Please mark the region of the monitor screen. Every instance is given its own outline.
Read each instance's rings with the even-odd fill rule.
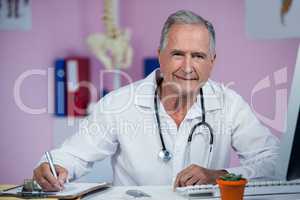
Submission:
[[[289,162],[287,173],[287,180],[289,180],[300,179],[300,114],[299,110],[298,112],[298,116],[296,125],[295,132],[292,145]]]

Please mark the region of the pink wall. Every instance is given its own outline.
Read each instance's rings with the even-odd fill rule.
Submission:
[[[19,183],[23,179],[31,176],[33,168],[43,152],[51,147],[53,119],[51,114],[32,115],[24,112],[16,105],[13,95],[14,82],[24,71],[32,69],[40,69],[45,70],[52,65],[54,58],[73,54],[90,55],[83,40],[89,33],[102,31],[102,25],[100,20],[102,8],[102,0],[68,0],[62,1],[58,0],[44,1],[32,0],[32,30],[27,32],[0,32],[0,68],[1,108],[2,112],[1,123],[0,154],[1,161],[0,168],[0,183]],[[245,15],[244,1],[238,0],[223,1],[211,0],[163,1],[155,0],[151,1],[143,0],[121,0],[121,24],[130,27],[132,31],[134,52],[134,61],[132,67],[127,71],[136,81],[142,77],[142,58],[146,56],[155,56],[159,40],[160,30],[164,21],[169,14],[179,9],[190,9],[202,15],[214,23],[217,35],[217,62],[212,78],[227,83],[234,80],[235,84],[231,87],[237,90],[250,103],[251,91],[258,81],[284,67],[288,67],[288,82],[280,87],[285,89],[289,89],[296,56],[296,50],[300,39],[278,40],[253,40],[248,37],[245,31]],[[26,104],[39,108],[47,105],[47,80],[45,76],[33,76],[22,84],[21,96]],[[275,93],[275,86],[258,94],[254,101],[256,110],[270,118],[274,117]],[[102,67],[96,60],[92,58],[92,75],[94,83],[98,83],[97,76]],[[280,135],[280,131],[273,130],[276,135]]]
[[[31,177],[32,170],[41,156],[43,152],[51,148],[52,144],[53,118],[51,114],[46,114],[34,115],[23,112],[15,103],[13,93],[14,83],[21,74],[27,70],[38,69],[47,71],[52,65],[55,58],[67,56],[72,54],[81,55],[90,55],[84,42],[84,37],[91,32],[98,32],[102,31],[101,17],[102,1],[96,0],[82,1],[84,0],[70,0],[62,1],[58,0],[50,1],[44,1],[32,0],[32,30],[27,32],[13,31],[15,32],[0,32],[0,67],[1,109],[2,113],[1,120],[0,155],[1,160],[0,169],[0,183],[19,183],[25,178]],[[26,105],[36,108],[47,107],[47,76],[32,76],[24,81],[21,90],[21,97]],[[93,65],[92,74],[94,82],[97,78],[96,72],[100,69],[99,64],[94,60],[92,60]],[[50,106],[53,102],[49,102]]]

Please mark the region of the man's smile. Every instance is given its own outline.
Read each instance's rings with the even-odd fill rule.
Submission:
[[[198,80],[198,78],[192,75],[193,76],[181,76],[174,74],[172,75],[177,79],[179,79],[187,81]]]

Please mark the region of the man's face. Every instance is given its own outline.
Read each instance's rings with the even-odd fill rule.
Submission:
[[[214,62],[214,56],[210,52],[210,39],[208,30],[204,26],[191,24],[176,24],[171,26],[167,38],[167,45],[159,53],[160,70],[163,74],[164,80],[164,84],[170,85],[173,91],[188,95],[197,92],[209,78]]]

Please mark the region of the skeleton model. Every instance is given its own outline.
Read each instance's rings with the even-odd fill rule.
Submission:
[[[128,29],[122,30],[118,27],[117,22],[117,14],[116,10],[118,0],[104,0],[104,14],[102,19],[104,23],[105,31],[104,33],[99,33],[91,34],[87,39],[87,44],[91,50],[96,56],[104,65],[106,69],[114,69],[118,70],[127,68],[131,65],[132,59],[132,55],[133,53],[132,48],[129,43],[130,41],[130,33]],[[114,88],[120,87],[120,78],[119,73],[115,73]]]

